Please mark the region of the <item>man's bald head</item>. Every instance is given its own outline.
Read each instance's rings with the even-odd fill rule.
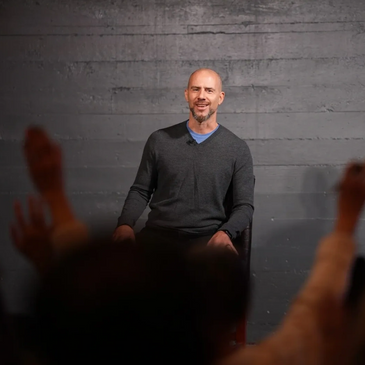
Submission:
[[[196,76],[201,74],[205,74],[207,77],[211,77],[215,79],[217,83],[216,82],[218,92],[222,91],[222,80],[219,74],[215,71],[211,69],[207,68],[202,68],[196,70],[190,75],[187,88],[189,89],[191,82],[194,78]]]

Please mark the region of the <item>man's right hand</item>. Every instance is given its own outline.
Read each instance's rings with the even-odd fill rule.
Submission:
[[[127,225],[122,225],[118,227],[117,227],[115,231],[114,230],[113,238],[112,236],[113,241],[130,241],[135,242],[135,234],[133,228]]]

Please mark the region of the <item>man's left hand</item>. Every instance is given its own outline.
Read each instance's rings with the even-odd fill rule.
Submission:
[[[215,233],[208,242],[207,244],[208,246],[225,247],[228,249],[229,249],[238,255],[238,253],[236,249],[235,249],[231,240],[227,234],[223,231],[219,231]]]

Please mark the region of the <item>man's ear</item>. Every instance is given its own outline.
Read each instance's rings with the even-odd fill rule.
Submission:
[[[219,105],[223,103],[225,96],[225,92],[221,91],[223,92],[220,92],[219,99]]]
[[[185,97],[185,99],[188,103],[188,89],[185,89],[184,95]]]

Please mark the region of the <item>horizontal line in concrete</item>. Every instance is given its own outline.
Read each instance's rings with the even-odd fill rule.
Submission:
[[[255,63],[271,61],[279,61],[286,60],[290,61],[313,60],[323,61],[330,60],[338,60],[349,61],[359,59],[364,59],[363,55],[348,56],[350,57],[340,56],[332,56],[328,57],[324,56],[318,57],[292,57],[287,59],[283,58],[270,58],[269,60],[266,58],[257,58],[253,60],[243,57],[239,59],[228,59],[224,58],[220,59],[209,59],[201,58],[198,60],[168,60],[164,59],[144,60],[115,60],[109,59],[92,61],[94,60],[76,60],[70,61],[38,59],[18,60],[10,60],[0,59],[0,65],[12,64],[14,65],[18,64],[53,65],[61,64],[62,65],[69,63],[75,64],[106,64],[110,63],[115,64],[121,64],[140,65],[144,64],[151,65],[158,64],[165,65],[162,67],[167,67],[172,64],[187,65],[194,65],[203,62],[210,62],[215,63],[221,61],[228,65],[231,64],[242,63],[246,62]]]
[[[333,194],[334,190],[332,188],[339,179],[344,169],[344,166],[289,166],[254,166],[254,172],[256,179],[255,194],[325,194],[323,193]],[[66,165],[64,174],[68,193],[72,195],[107,195],[118,193],[125,195],[128,191],[133,182],[137,172],[137,167],[122,167],[116,166],[112,167],[104,166],[80,167],[67,167]],[[0,171],[0,194],[6,195],[17,192],[21,194],[32,191],[32,185],[28,176],[28,171],[26,167],[12,167],[2,167]]]
[[[232,2],[213,1],[193,4],[189,1],[182,0],[169,2],[141,1],[139,3],[123,2],[108,3],[108,7],[97,2],[74,1],[54,2],[52,7],[39,3],[26,3],[13,0],[2,7],[4,19],[18,19],[19,23],[31,25],[52,25],[69,26],[76,23],[89,26],[100,25],[150,25],[161,24],[165,25],[184,24],[219,23],[223,24],[260,22],[261,23],[294,22],[302,21],[307,22],[354,21],[363,21],[365,10],[362,2],[357,0],[325,0],[318,2]]]
[[[91,26],[80,25],[62,26],[29,26],[12,23],[0,26],[0,36],[94,36],[123,35],[169,35],[192,34],[240,34],[273,33],[289,33],[316,32],[358,31],[362,31],[365,26],[365,22],[353,21],[342,21],[334,22],[291,22],[268,23],[230,24],[206,24],[167,25],[163,26],[159,25],[135,25],[123,26],[119,25]]]
[[[41,90],[35,88],[31,91],[18,89],[11,92],[1,92],[0,97],[0,105],[2,113],[9,114],[18,109],[24,113],[40,114],[61,113],[66,111],[77,114],[93,113],[118,114],[139,114],[149,112],[150,114],[171,113],[179,114],[188,112],[187,104],[183,96],[183,88],[170,89],[166,88],[156,91],[152,88],[146,89],[136,89],[119,87],[97,89],[97,85],[95,88],[80,89],[70,88],[49,89]],[[365,111],[365,107],[362,96],[364,87],[360,85],[340,84],[338,85],[295,85],[278,87],[274,86],[251,87],[247,86],[226,88],[226,98],[224,102],[219,108],[219,112],[225,113],[230,112],[242,113],[249,112],[289,112],[294,111],[309,112],[356,111],[361,112]]]
[[[246,141],[252,154],[255,166],[266,165],[310,165],[314,164],[329,165],[343,164],[352,159],[361,159],[365,158],[364,144],[363,140],[311,140],[307,141],[299,140],[261,140],[259,141]],[[79,140],[75,141],[65,140],[60,144],[64,152],[65,166],[72,167],[95,166],[138,167],[145,142],[141,141],[135,142],[126,142],[115,140]],[[24,166],[21,142],[0,141],[0,167]]]
[[[120,116],[125,117],[131,116],[132,117],[147,116],[152,114],[150,113],[137,113],[139,114],[125,112],[127,113],[86,113],[76,114],[68,112],[61,111],[58,113],[44,113],[40,114],[36,113],[23,113],[20,111],[15,111],[11,113],[3,113],[4,116],[21,117],[45,117],[49,116],[52,117],[56,116],[60,117],[65,116],[72,116],[76,118],[79,116],[88,117],[88,116],[93,117],[105,116],[116,117]],[[220,116],[224,115],[229,116],[257,115],[287,115],[285,114],[296,115],[321,114],[325,115],[348,114],[352,113],[357,114],[363,115],[365,112],[360,112],[355,110],[343,111],[339,111],[335,110],[330,112],[326,111],[315,111],[311,112],[301,111],[270,112],[231,112],[219,113]],[[183,119],[179,121],[181,121],[188,118],[188,114],[182,114],[170,112],[161,112],[152,115],[171,116],[183,115]]]
[[[221,59],[223,54],[228,59],[258,59],[316,57],[351,57],[365,54],[364,40],[365,34],[351,31],[336,32],[336,38],[330,32],[322,33],[289,33],[214,35],[178,35],[174,36],[164,35],[155,36],[143,35],[138,35],[91,37],[85,43],[85,37],[16,37],[8,37],[4,36],[0,38],[0,45],[4,60],[37,60],[80,61],[125,60],[129,61],[150,60],[199,60],[204,53],[208,59]]]

